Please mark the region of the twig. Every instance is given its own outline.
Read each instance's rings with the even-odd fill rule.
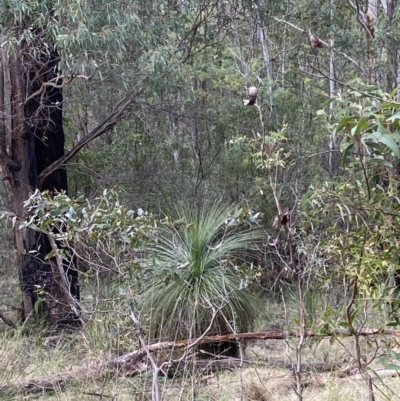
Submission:
[[[140,321],[136,317],[133,311],[131,311],[130,317],[138,328],[138,338],[141,346],[144,350],[147,356],[147,357],[151,364],[153,371],[152,394],[152,401],[160,401],[159,395],[158,380],[159,372],[163,369],[158,366],[151,354],[148,347],[141,334],[142,328]]]
[[[1,312],[0,313],[0,319],[4,321],[4,323],[13,328],[16,329],[17,327],[15,323]]]
[[[58,81],[63,79],[67,77],[63,75],[62,75],[55,77],[50,80],[46,82],[42,83],[41,87],[38,90],[32,94],[25,100],[24,105],[26,105],[30,100],[34,98],[38,95],[42,94],[47,86],[51,86],[55,88],[61,88],[65,86],[71,82],[74,78],[82,78],[88,80],[92,78],[92,76],[78,75],[76,75],[68,76],[69,79],[67,81],[60,84],[57,84]]]
[[[144,87],[133,94],[129,94],[118,102],[111,113],[96,127],[88,134],[84,137],[69,151],[45,168],[38,177],[39,187],[41,186],[45,178],[47,177],[59,168],[64,168],[69,160],[74,156],[85,146],[94,139],[107,132],[115,126],[125,115],[127,109],[145,89]]]
[[[113,400],[117,397],[114,395],[115,396],[107,395],[102,394],[104,393],[90,392],[83,392],[83,394],[87,395],[96,396],[100,397],[100,400],[98,401],[102,401],[104,397],[105,398],[111,398]]]
[[[345,53],[334,49],[334,53],[335,52],[341,55],[356,66],[363,74],[365,74],[365,70],[361,67],[359,63]],[[280,19],[275,17],[272,18],[277,21],[288,25],[301,32],[305,34],[307,33],[305,30],[285,20]],[[323,43],[327,48],[329,48],[333,47],[332,45],[324,41],[320,38],[318,38],[322,44]]]
[[[302,285],[301,272],[298,276],[298,293],[299,299],[300,329],[300,335],[298,343],[296,349],[296,365],[295,372],[296,392],[298,401],[302,401],[303,399],[302,371],[302,349],[304,345],[306,337],[305,336],[306,329],[305,314],[304,295]]]
[[[364,21],[363,22],[360,16],[362,15],[365,20],[365,15],[359,8],[358,1],[357,4],[355,4],[350,0],[348,0],[348,3],[351,7],[356,13],[357,19],[360,24],[367,33],[369,36],[367,37],[373,37],[370,31]]]

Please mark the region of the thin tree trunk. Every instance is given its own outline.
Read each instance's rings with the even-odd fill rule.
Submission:
[[[258,25],[261,43],[263,51],[263,56],[267,74],[268,82],[269,98],[271,110],[271,114],[274,119],[276,119],[276,108],[274,98],[273,75],[270,58],[269,49],[265,32],[263,24],[261,18],[259,17]]]
[[[337,172],[339,161],[339,157],[337,140],[335,131],[330,135],[330,148],[331,152],[329,154],[329,174],[332,178]],[[333,31],[331,28],[330,49],[329,74],[329,98],[333,99],[335,95],[335,82],[334,59],[334,42]],[[331,0],[330,4],[331,8],[331,25],[333,25],[334,17],[334,0]],[[331,119],[333,112],[335,106],[335,102],[331,101],[329,108],[329,116]]]
[[[389,65],[387,81],[387,86],[386,91],[389,92],[393,91],[393,89],[398,88],[400,84],[400,64],[398,59],[399,55],[399,50],[398,41],[393,38],[393,34],[387,37],[387,57]],[[388,26],[387,28],[390,32],[396,29],[394,25],[395,13],[398,6],[397,0],[389,0],[386,4]],[[399,100],[400,96],[398,91],[397,96]]]

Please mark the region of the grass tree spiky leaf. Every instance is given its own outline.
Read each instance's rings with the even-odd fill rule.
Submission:
[[[156,262],[154,275],[148,280],[146,289],[143,295],[145,310],[149,312],[151,334],[156,337],[177,339],[200,336],[209,326],[213,316],[212,328],[208,334],[219,334],[250,329],[255,317],[258,303],[257,298],[247,289],[242,287],[243,276],[238,273],[237,266],[246,262],[246,255],[255,250],[262,239],[263,233],[259,227],[251,228],[238,225],[233,226],[226,223],[234,210],[231,206],[219,203],[211,203],[199,208],[193,208],[188,205],[178,205],[176,213],[179,224],[167,224],[160,228],[158,238],[150,247],[150,252]],[[165,279],[169,276],[170,280]]]

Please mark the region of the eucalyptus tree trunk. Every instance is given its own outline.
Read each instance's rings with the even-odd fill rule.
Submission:
[[[389,66],[387,78],[387,86],[386,90],[390,92],[394,89],[400,85],[400,73],[399,50],[399,45],[394,33],[398,28],[398,26],[395,26],[397,17],[395,15],[398,8],[399,4],[398,0],[389,0],[385,2],[383,7],[386,11],[387,17],[387,25],[386,30],[393,33],[390,35],[388,35],[387,42],[387,58]],[[397,96],[398,100],[400,96],[398,91]]]
[[[329,161],[329,174],[331,178],[336,174],[339,167],[339,156],[337,151],[339,148],[337,141],[336,134],[334,130],[330,137],[330,141],[329,148],[330,146]],[[330,36],[330,43],[329,74],[329,96],[332,100],[335,95],[335,67],[334,42],[333,29],[331,29]],[[333,26],[334,18],[334,0],[330,0],[330,4],[331,10],[330,9],[331,26]],[[329,116],[331,119],[335,105],[335,101],[331,101],[329,105]]]
[[[269,49],[265,32],[265,29],[260,16],[257,17],[259,18],[258,25],[259,30],[261,45],[262,45],[263,55],[265,65],[267,74],[268,82],[269,97],[271,110],[271,114],[276,120],[276,108],[274,100],[273,76],[270,56]]]
[[[19,229],[20,221],[26,218],[23,204],[35,189],[54,191],[68,190],[66,169],[58,169],[44,179],[39,186],[38,176],[49,165],[64,155],[64,134],[62,122],[62,82],[57,77],[58,54],[54,53],[42,58],[40,62],[34,59],[27,49],[21,48],[18,53],[7,54],[6,50],[0,50],[0,167],[4,183],[11,196],[11,206],[14,217],[14,236],[22,298],[22,318],[27,319],[38,316],[53,324],[69,324],[78,322],[77,303],[79,296],[78,273],[72,260],[62,260],[63,267],[61,270],[54,259],[45,260],[45,256],[55,247],[44,234],[28,229]],[[69,284],[65,286],[66,279]]]

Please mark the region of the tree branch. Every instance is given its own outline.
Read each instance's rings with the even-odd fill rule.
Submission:
[[[87,80],[91,79],[93,75],[91,76],[79,75],[75,75],[67,76],[61,75],[56,77],[55,77],[50,80],[46,82],[42,83],[41,87],[27,98],[24,103],[26,105],[29,101],[37,96],[42,94],[47,86],[51,86],[57,88],[61,88],[65,86],[71,82],[74,78],[82,78]],[[61,84],[56,83],[65,78],[69,78],[66,82],[62,82]]]
[[[126,110],[144,90],[144,87],[132,95],[129,94],[117,103],[112,112],[96,127],[87,135],[83,138],[69,151],[64,155],[44,169],[38,177],[39,189],[43,183],[44,179],[58,169],[64,168],[69,160],[74,156],[86,145],[93,140],[111,129],[124,117]]]
[[[11,327],[15,329],[17,328],[16,324],[4,314],[0,311],[0,319],[3,320],[4,323]]]
[[[365,19],[365,14],[360,10],[358,2],[355,4],[350,0],[348,0],[348,3],[352,9],[356,12],[357,20],[358,20],[360,24],[370,37],[372,37],[372,35],[366,24],[362,19]]]
[[[342,52],[335,49],[333,51],[341,55],[356,66],[359,70],[365,74],[364,70],[363,69],[359,64],[359,63],[345,53]],[[273,19],[277,21],[288,25],[302,33],[307,34],[307,32],[301,28],[285,20],[279,19],[280,18],[273,17]],[[318,38],[322,44],[328,48],[334,47],[332,45],[326,42],[319,37]]]

